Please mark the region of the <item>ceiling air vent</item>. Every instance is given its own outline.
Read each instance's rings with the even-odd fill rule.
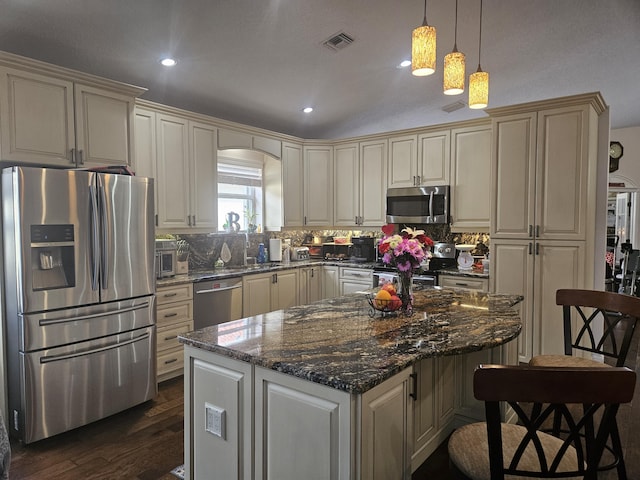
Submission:
[[[446,105],[442,107],[442,110],[448,113],[451,113],[462,108],[466,105],[463,101],[456,101],[456,102]]]
[[[334,35],[328,39],[323,42],[322,44],[333,51],[337,51],[341,50],[345,48],[349,45],[354,42],[354,38],[345,32],[341,32]]]

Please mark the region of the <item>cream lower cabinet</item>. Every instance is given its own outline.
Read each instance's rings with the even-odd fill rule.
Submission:
[[[291,269],[272,273],[252,274],[243,276],[243,316],[245,317],[257,315],[298,305],[298,294],[299,284],[298,269]]]
[[[322,295],[323,299],[329,299],[334,298],[340,296],[340,267],[328,265],[323,265]]]
[[[491,275],[492,291],[502,293],[524,295],[524,300],[520,305],[523,328],[518,340],[518,349],[519,361],[528,362],[532,356],[540,354],[560,354],[564,351],[563,342],[562,310],[555,302],[556,290],[563,288],[585,288],[585,264],[587,260],[585,253],[585,242],[557,241],[527,241],[492,239],[491,246]]]
[[[1,152],[3,161],[72,168],[113,165],[131,165],[133,155],[133,126],[135,97],[145,90],[105,80],[92,85],[78,73],[78,78],[71,77],[68,71],[58,72],[50,65],[43,69],[44,64],[35,63],[27,70],[0,66],[0,110]],[[12,57],[8,54],[0,53],[0,60]]]
[[[304,305],[315,302],[322,299],[322,266],[315,266],[313,267],[306,267],[299,269],[299,304]]]
[[[461,356],[425,359],[393,376],[361,395],[352,394],[193,347],[185,345],[185,458],[187,479],[210,478],[272,480],[298,480],[302,478],[329,480],[410,480],[412,472],[443,442],[455,427],[484,419],[483,403],[473,400],[472,388],[473,372],[478,363],[507,363],[516,351],[510,344]],[[225,420],[216,423],[216,416]],[[512,420],[506,412],[505,420]]]
[[[373,270],[369,269],[359,268],[339,267],[339,288],[340,295],[345,295],[356,292],[371,289],[373,280]]]
[[[424,359],[414,365],[413,370],[416,388],[412,411],[412,430],[413,448],[411,458],[411,468],[414,472],[437,448],[446,439],[453,429],[452,421],[455,410],[455,377],[455,357],[440,357]]]
[[[157,377],[160,382],[183,374],[184,361],[183,346],[178,341],[178,335],[188,332],[193,330],[193,290],[191,282],[178,285],[162,287],[158,287],[156,292],[157,306],[156,320],[157,342]]]
[[[466,290],[474,290],[487,292],[489,289],[489,280],[485,278],[477,278],[461,276],[447,275],[441,275],[438,276],[438,282],[439,286],[463,289]]]

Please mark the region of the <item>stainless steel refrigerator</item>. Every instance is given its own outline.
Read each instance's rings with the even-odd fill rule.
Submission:
[[[4,322],[7,358],[8,414],[7,427],[14,436],[28,443],[84,425],[153,398],[157,393],[155,354],[155,289],[154,266],[153,181],[146,178],[86,171],[20,167],[10,167],[2,170],[2,199],[4,266]]]

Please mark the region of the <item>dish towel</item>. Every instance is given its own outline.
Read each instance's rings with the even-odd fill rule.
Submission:
[[[176,477],[182,480],[184,480],[185,470],[184,465],[180,465],[172,470],[171,473],[172,474]]]

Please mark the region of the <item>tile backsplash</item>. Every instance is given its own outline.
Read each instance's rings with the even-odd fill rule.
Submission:
[[[379,239],[383,235],[380,229],[373,230],[292,230],[277,232],[268,232],[245,235],[244,233],[181,234],[176,234],[172,236],[179,240],[183,240],[189,253],[188,258],[189,270],[192,271],[213,269],[220,256],[223,245],[226,243],[231,253],[231,259],[226,266],[240,266],[244,264],[244,248],[248,238],[247,257],[256,257],[258,252],[258,245],[263,242],[267,247],[269,238],[290,239],[293,246],[301,246],[308,235],[319,237],[334,236],[372,236]],[[459,244],[474,244],[478,247],[472,253],[476,255],[482,255],[489,252],[490,238],[488,233],[451,233],[449,225],[425,225],[416,227],[424,229],[426,234],[436,242],[445,242]]]

